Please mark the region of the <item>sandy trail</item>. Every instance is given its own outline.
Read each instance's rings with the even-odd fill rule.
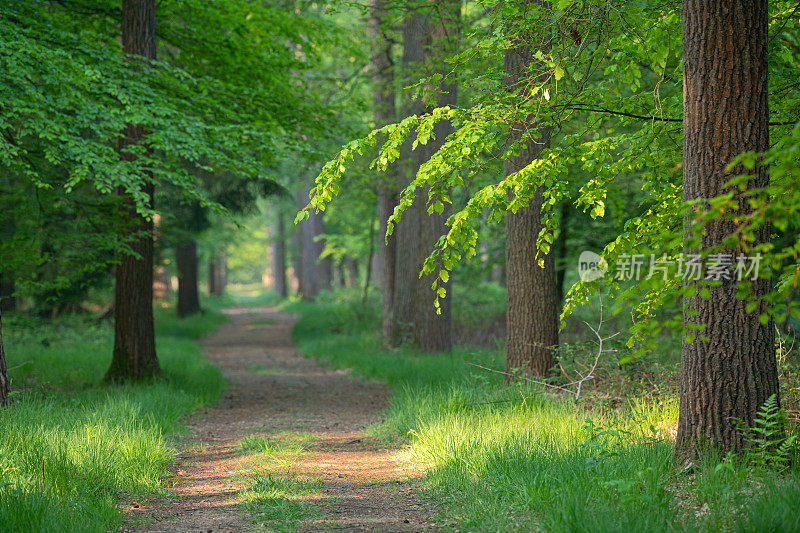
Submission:
[[[232,320],[202,341],[208,358],[223,372],[230,385],[219,403],[193,415],[188,424],[191,432],[165,482],[166,496],[145,501],[129,502],[125,507],[127,531],[193,531],[214,532],[271,530],[288,528],[303,531],[425,531],[438,529],[431,519],[436,509],[416,496],[413,478],[392,457],[392,450],[382,448],[380,443],[362,433],[367,425],[377,422],[388,403],[389,391],[382,383],[355,381],[347,372],[327,369],[302,356],[291,344],[290,333],[295,317],[267,308],[237,308],[224,311]],[[323,480],[317,494],[298,498],[313,511],[289,524],[271,521],[243,511],[240,491],[253,483],[254,475],[297,476]],[[263,454],[242,451],[239,440],[248,435],[265,436],[282,442],[301,441],[305,452],[291,460],[263,461]]]

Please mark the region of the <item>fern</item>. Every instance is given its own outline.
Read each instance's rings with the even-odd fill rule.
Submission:
[[[778,405],[777,394],[772,394],[757,411],[753,427],[747,427],[741,419],[733,418],[744,434],[745,447],[742,451],[742,457],[746,464],[757,470],[773,470],[782,471],[789,467],[791,451],[795,441],[795,436],[786,437],[784,432],[785,424],[785,413]]]

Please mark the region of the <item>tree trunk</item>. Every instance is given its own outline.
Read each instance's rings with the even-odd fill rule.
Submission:
[[[16,299],[14,295],[15,291],[15,282],[12,273],[7,271],[0,274],[0,310],[5,311],[13,311],[16,307]]]
[[[437,73],[443,77],[438,85],[425,87],[426,110],[446,106],[455,107],[457,103],[457,83],[444,80],[449,70],[442,65],[444,55],[456,52],[460,20],[461,0],[431,0],[435,15],[431,19],[427,29],[427,45],[425,51],[425,65],[430,74]],[[425,351],[448,352],[452,350],[451,292],[441,299],[438,310],[433,304],[435,294],[430,287],[437,275],[435,272],[416,279],[416,318],[413,332],[415,344]],[[446,221],[450,211],[448,203],[441,214],[434,212],[428,215],[422,206],[429,193],[427,186],[421,193],[420,204],[419,239],[416,272],[421,272],[426,257],[431,253],[439,237],[446,232]],[[454,130],[450,121],[441,121],[434,126],[434,135],[419,153],[427,161],[444,143],[446,139]],[[440,281],[440,285],[448,290],[448,284]]]
[[[156,354],[153,311],[153,222],[138,215],[133,205],[133,199],[129,199],[126,204],[133,222],[132,232],[140,232],[143,236],[131,243],[131,250],[140,257],[124,254],[116,268],[115,305],[115,340],[111,365],[105,376],[106,381],[147,378],[162,373]],[[124,54],[139,55],[151,61],[156,57],[156,29],[155,0],[122,0],[122,44]],[[128,125],[119,149],[142,142],[145,132],[140,125]],[[152,203],[154,186],[152,181],[144,186],[144,192]],[[122,160],[133,160],[135,156],[121,151]]]
[[[419,199],[403,213],[400,222],[395,226],[396,249],[395,284],[392,334],[391,343],[396,346],[408,341],[412,338],[415,309],[416,287],[418,275],[417,260],[419,245],[419,226],[420,212]],[[403,31],[403,87],[414,84],[419,77],[424,60],[425,39],[427,31],[427,19],[426,15],[411,11],[405,21]],[[398,166],[398,189],[403,190],[416,175],[419,167],[419,153],[412,151],[412,141],[408,140],[401,147],[401,156]],[[424,112],[424,108],[421,100],[403,94],[401,114],[403,118]]]
[[[370,14],[369,27],[372,44],[373,111],[376,128],[396,121],[396,112],[394,78],[391,41],[385,37],[386,7],[384,0],[370,0]],[[382,329],[386,339],[392,339],[396,257],[396,239],[394,235],[386,236],[388,219],[393,213],[396,203],[396,185],[379,175],[377,195],[378,199],[379,243],[377,256],[378,262],[377,276],[382,290]],[[387,174],[391,174],[392,169],[388,169]]]
[[[515,213],[509,212],[506,217],[507,352],[506,357],[506,371],[510,373],[547,377],[556,363],[554,349],[558,344],[558,330],[560,302],[557,290],[554,255],[553,249],[546,255],[537,257],[537,238],[542,229],[543,189],[539,188],[534,194],[528,205]],[[549,144],[550,129],[524,119],[512,124],[509,141],[511,146],[522,141],[522,147],[518,155],[510,155],[504,162],[504,175],[508,176],[517,172],[541,156],[541,152]],[[507,91],[513,94],[529,83],[533,54],[531,46],[518,42],[516,46],[506,50],[504,60],[504,84]]]
[[[286,272],[286,243],[285,224],[283,216],[283,209],[279,201],[276,205],[276,212],[273,227],[273,231],[271,231],[271,250],[272,265],[273,289],[282,299],[288,296]]]
[[[208,292],[209,296],[218,296],[219,294],[218,282],[219,278],[218,269],[216,258],[212,253],[209,258],[208,267]]]
[[[226,251],[223,250],[218,256],[217,262],[218,278],[218,296],[223,296],[226,292],[228,280],[228,269],[227,256]]]
[[[176,263],[178,274],[178,299],[177,310],[178,316],[183,317],[200,312],[200,307],[198,291],[198,271],[197,244],[195,240],[192,240],[176,248]]]
[[[751,174],[750,187],[764,188],[769,181],[766,165],[758,165],[751,171],[740,165],[726,172],[726,167],[735,156],[745,151],[765,151],[769,146],[768,131],[767,0],[734,0],[727,2],[704,0],[683,0],[684,77],[684,129],[683,162],[684,200],[711,198],[727,192],[725,185],[734,175]],[[681,363],[680,404],[675,456],[683,460],[692,460],[708,447],[726,450],[739,450],[746,442],[733,419],[739,419],[752,428],[757,410],[770,396],[778,394],[773,321],[762,324],[758,318],[764,307],[762,300],[754,313],[746,313],[747,300],[736,299],[736,279],[709,288],[710,298],[694,297],[685,299],[684,325],[703,324],[706,330],[696,332],[710,339],[683,343]],[[698,244],[701,251],[716,246],[736,230],[732,220],[716,220],[707,224]],[[751,287],[750,294],[760,299],[770,291],[769,279],[759,279]],[[767,225],[758,232],[752,245],[769,241],[770,231]],[[743,211],[750,208],[746,202],[739,202]],[[722,253],[737,254],[734,249],[723,249]]]
[[[566,261],[568,251],[567,244],[567,225],[571,212],[571,205],[568,199],[562,202],[559,224],[559,234],[554,247],[557,255],[558,263],[556,266],[556,278],[557,294],[562,305],[566,295],[565,292],[565,277],[567,268]]]
[[[311,214],[309,218],[296,226],[298,234],[298,262],[301,297],[305,300],[310,301],[314,299],[318,292],[317,281],[316,274],[317,276],[314,236],[314,223],[312,217],[315,215]],[[305,191],[305,185],[297,192],[297,205],[298,211],[307,205],[304,189]]]
[[[0,407],[4,407],[8,405],[8,398],[10,391],[10,383],[8,378],[2,334],[2,308],[0,308]]]
[[[356,259],[348,255],[345,259],[347,270],[347,286],[352,288],[358,287],[359,277],[359,273],[358,264]]]
[[[314,258],[317,284],[317,292],[324,289],[330,289],[332,276],[332,261],[330,257],[322,257],[326,244],[326,240],[320,236],[325,233],[322,213],[316,213],[311,216],[312,227],[313,257]]]

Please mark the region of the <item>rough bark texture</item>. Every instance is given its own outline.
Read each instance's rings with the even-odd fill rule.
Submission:
[[[386,38],[382,27],[385,23],[386,7],[384,0],[370,0],[370,16],[369,27],[372,45],[373,110],[376,128],[396,121],[394,77],[392,58],[392,45],[390,40]],[[396,204],[396,185],[389,182],[382,176],[378,176],[379,181],[377,194],[378,204],[379,237],[380,241],[377,256],[378,262],[377,277],[382,290],[382,325],[384,336],[388,339],[392,339],[394,300],[396,253],[396,240],[394,235],[386,236],[388,219],[393,212]]]
[[[8,378],[7,371],[4,349],[2,334],[2,309],[0,309],[0,407],[5,407],[8,403],[8,398],[10,391],[10,383]]]
[[[131,201],[126,205],[134,222],[133,231],[144,235],[131,243],[131,250],[140,257],[124,254],[116,269],[115,304],[115,339],[112,361],[104,379],[111,381],[146,378],[162,373],[156,356],[153,311],[153,221],[144,219],[136,213]],[[156,58],[155,0],[122,0],[122,38],[123,52],[132,55],[139,55],[151,60]],[[141,126],[129,124],[120,143],[120,149],[142,142],[145,132]],[[143,189],[152,202],[154,187],[151,181]],[[121,157],[127,161],[135,156],[121,151]]]
[[[684,199],[712,198],[726,191],[724,184],[734,175],[750,173],[752,187],[763,187],[768,184],[767,168],[759,165],[751,172],[740,166],[726,172],[725,168],[736,155],[749,150],[762,151],[768,148],[767,59],[767,0],[734,0],[727,2],[704,0],[683,0],[684,73],[684,131],[683,162]],[[736,417],[752,428],[757,409],[772,395],[778,393],[773,323],[761,324],[758,318],[761,309],[746,314],[746,301],[735,299],[736,281],[732,280],[710,288],[710,298],[688,298],[684,304],[698,315],[684,314],[685,324],[705,324],[708,341],[684,342],[682,350],[679,417],[676,450],[678,458],[691,460],[707,446],[723,449],[739,449],[744,445],[743,436],[732,419]],[[701,250],[717,245],[735,230],[734,222],[718,220],[708,224],[700,243]],[[759,280],[751,287],[756,296],[766,294],[770,287],[768,280]],[[757,237],[762,243],[769,240],[769,228],[765,227]],[[737,250],[724,250],[735,255]]]
[[[540,187],[534,194],[528,206],[506,216],[506,232],[507,342],[506,365],[507,372],[546,377],[555,365],[555,348],[558,344],[558,323],[560,300],[557,290],[554,251],[537,258],[537,238],[542,229],[543,191]],[[504,175],[508,176],[517,172],[541,156],[541,152],[549,143],[550,129],[526,119],[514,123],[511,128],[509,144],[523,143],[518,155],[509,156],[504,162]],[[506,50],[504,60],[504,84],[507,91],[514,93],[529,83],[534,60],[531,45],[520,42],[515,46]],[[538,2],[527,2],[531,7]]]
[[[395,288],[392,334],[391,344],[398,345],[411,340],[415,314],[416,287],[418,275],[417,260],[419,245],[419,223],[420,215],[418,201],[404,212],[394,231],[396,238]],[[424,47],[427,30],[427,16],[412,11],[405,20],[403,31],[403,86],[407,87],[418,79],[424,59]],[[398,166],[398,190],[405,188],[416,175],[419,167],[419,154],[411,150],[412,143],[408,141],[401,146],[401,156]],[[422,101],[403,94],[401,113],[402,117],[419,114],[424,110]]]
[[[282,298],[288,297],[286,270],[287,263],[286,254],[286,241],[285,222],[283,216],[283,210],[281,205],[277,202],[275,216],[273,226],[271,233],[271,254],[272,264],[273,290]]]
[[[191,240],[176,248],[176,263],[178,274],[178,295],[177,312],[180,317],[184,317],[196,313],[200,312],[200,306],[198,290],[198,269],[197,244],[195,240]]]
[[[444,81],[449,69],[443,65],[443,56],[456,51],[460,20],[461,0],[432,0],[434,16],[429,20],[425,53],[426,70],[440,74],[443,78],[439,85],[426,87],[424,105],[429,109],[446,106],[455,107],[457,103],[457,82]],[[439,314],[433,304],[435,295],[430,286],[438,273],[434,273],[416,278],[416,318],[413,332],[415,344],[425,351],[447,352],[452,349],[451,293],[447,283],[439,284],[449,290],[447,297],[440,300]],[[434,212],[429,215],[422,210],[420,217],[416,273],[421,271],[426,257],[431,253],[438,238],[446,232],[446,222],[450,210],[446,207],[442,214]],[[449,121],[441,121],[434,126],[434,137],[419,152],[426,162],[444,143],[454,129]],[[427,187],[421,194],[420,200],[427,199],[428,193]]]

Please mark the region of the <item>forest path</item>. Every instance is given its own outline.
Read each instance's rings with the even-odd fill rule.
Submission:
[[[220,402],[193,415],[188,422],[190,434],[181,445],[182,450],[165,481],[166,495],[146,501],[130,502],[125,506],[125,531],[192,531],[213,532],[273,530],[326,531],[423,531],[438,529],[431,519],[435,508],[415,495],[415,481],[392,457],[393,452],[362,432],[367,425],[377,422],[388,404],[389,390],[383,383],[356,381],[345,371],[328,369],[303,356],[292,346],[290,335],[295,318],[271,308],[236,308],[224,310],[231,320],[202,341],[207,356],[223,373],[230,384]],[[247,508],[245,492],[259,482],[256,500]],[[240,440],[248,436],[254,449],[244,451]]]

